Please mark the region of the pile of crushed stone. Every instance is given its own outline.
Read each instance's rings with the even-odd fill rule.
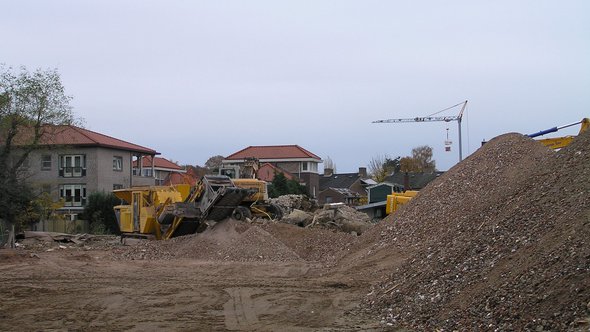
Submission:
[[[357,266],[344,259],[351,271],[376,256],[392,261],[384,279],[373,287],[362,306],[368,311],[380,313],[382,322],[393,327],[407,327],[418,330],[490,330],[510,331],[529,330],[544,331],[588,329],[590,313],[590,131],[586,131],[565,149],[555,152],[520,134],[506,134],[493,139],[424,189],[408,204],[363,235],[356,250]]]
[[[115,257],[122,259],[145,260],[154,260],[178,258],[187,258],[208,261],[256,262],[316,262],[328,266],[332,265],[340,259],[357,240],[357,236],[340,232],[318,229],[307,229],[292,225],[271,221],[267,221],[261,224],[249,223],[228,219],[211,226],[201,233],[178,237],[165,241],[141,241],[136,244],[126,248],[121,248],[115,252]]]

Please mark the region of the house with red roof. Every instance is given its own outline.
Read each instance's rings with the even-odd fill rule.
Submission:
[[[138,164],[138,170],[134,174],[132,165],[145,157],[153,158],[159,153],[152,149],[72,125],[46,126],[38,144],[39,148],[32,151],[28,157],[27,169],[29,182],[40,190],[49,193],[55,201],[63,198],[64,206],[60,212],[69,216],[72,220],[76,219],[77,214],[81,212],[86,204],[88,195],[96,191],[110,192],[114,189],[118,189],[140,185],[155,185],[155,165],[149,165]],[[27,140],[26,133],[16,141],[24,145]],[[144,172],[145,167],[152,170],[148,173]]]
[[[244,164],[248,159],[254,158],[258,160],[261,166],[257,173],[257,177],[266,181],[272,181],[275,173],[282,172],[288,178],[298,179],[302,184],[306,186],[311,197],[316,197],[319,191],[319,180],[318,165],[323,161],[320,157],[309,151],[297,145],[277,145],[273,146],[249,146],[226,157],[222,162],[223,167],[238,167]]]
[[[133,175],[141,175],[145,177],[154,177],[156,185],[165,185],[167,179],[174,173],[181,174],[187,171],[177,164],[165,158],[152,156],[144,156],[137,160],[133,161]]]

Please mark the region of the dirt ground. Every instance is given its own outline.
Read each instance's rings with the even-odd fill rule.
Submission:
[[[135,247],[114,247],[115,251],[102,249],[89,249],[62,245],[62,247],[8,250],[0,249],[0,331],[15,331],[49,330],[53,331],[98,330],[153,331],[157,330],[198,331],[228,330],[243,331],[348,331],[352,330],[377,331],[383,330],[382,326],[355,309],[360,299],[367,292],[369,280],[360,280],[338,273],[326,275],[324,267],[304,261],[274,262],[235,262],[207,261],[185,258],[138,260],[120,258],[122,254],[139,249]]]

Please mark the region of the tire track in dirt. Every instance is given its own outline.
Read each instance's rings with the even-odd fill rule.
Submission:
[[[251,328],[259,323],[254,302],[251,297],[253,293],[251,289],[238,287],[239,288],[228,288],[224,289],[231,298],[225,303],[224,307],[225,325],[228,330],[238,330],[246,328]]]

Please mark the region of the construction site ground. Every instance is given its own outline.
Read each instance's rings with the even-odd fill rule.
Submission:
[[[147,246],[141,243],[121,247],[117,238],[103,238],[83,245],[41,243],[26,249],[0,250],[0,330],[5,331],[69,331],[73,330],[138,331],[172,330],[183,331],[243,330],[250,331],[327,331],[380,330],[380,325],[369,317],[354,310],[369,288],[371,280],[362,280],[345,274],[331,273],[321,262],[309,262],[295,257],[294,253],[282,248],[267,262],[262,252],[234,253],[233,260],[174,257],[169,252],[163,253],[163,258],[156,258],[158,253],[144,251],[155,245]],[[235,221],[228,221],[225,227],[235,228]],[[284,225],[289,228],[298,226]]]
[[[312,222],[306,227],[277,222],[239,222],[231,219],[212,225],[205,232],[164,241],[139,241],[122,246],[116,237],[91,237],[79,243],[24,240],[17,249],[0,249],[0,330],[72,330],[139,331],[162,330],[209,331],[222,330],[247,331],[589,331],[590,324],[590,130],[576,138],[570,146],[555,152],[520,134],[506,134],[495,138],[431,183],[399,211],[361,231],[345,232],[330,220],[324,224]]]

